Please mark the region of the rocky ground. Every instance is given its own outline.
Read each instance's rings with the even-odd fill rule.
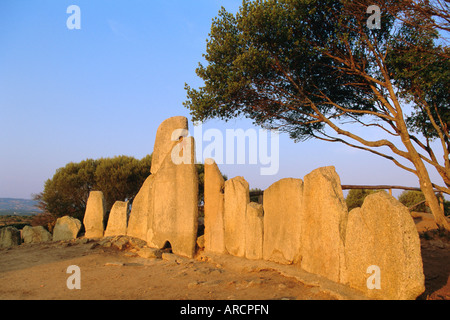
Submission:
[[[50,242],[35,244],[23,244],[14,248],[0,250],[0,299],[85,299],[89,300],[104,299],[120,300],[137,299],[166,300],[260,300],[274,299],[285,300],[313,300],[364,299],[357,292],[317,276],[306,273],[292,266],[284,266],[264,261],[254,261],[228,256],[207,255],[201,252],[195,259],[187,259],[171,254],[169,249],[160,252],[146,248],[144,243],[138,239],[123,237],[110,237],[95,241],[82,238],[70,241]],[[450,242],[448,238],[440,237],[433,229],[428,216],[420,216],[415,219],[418,227],[421,231],[422,252],[426,282],[426,291],[417,299],[450,300]],[[66,272],[69,265],[78,265],[81,273],[81,290],[70,290],[67,286],[67,279],[72,275]]]

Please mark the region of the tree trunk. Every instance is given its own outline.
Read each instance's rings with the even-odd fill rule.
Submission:
[[[444,211],[441,207],[438,199],[435,194],[432,184],[427,171],[422,161],[419,159],[418,161],[414,161],[414,164],[417,170],[417,175],[419,179],[420,187],[430,208],[435,220],[435,221],[440,231],[445,230],[450,233],[450,227],[445,217]]]
[[[416,170],[416,174],[419,180],[420,187],[431,210],[439,230],[444,230],[450,233],[450,227],[445,217],[444,211],[441,207],[438,199],[435,194],[433,186],[427,170],[420,156],[410,140],[408,131],[400,108],[398,108],[400,111],[397,117],[397,124],[402,141],[407,150],[410,157],[410,160],[413,164]]]

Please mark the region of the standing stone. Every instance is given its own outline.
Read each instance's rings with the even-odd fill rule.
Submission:
[[[242,177],[235,177],[225,182],[224,203],[224,232],[225,246],[228,253],[235,256],[241,257],[245,257],[245,221],[247,205],[250,201],[249,196],[249,186],[247,181]]]
[[[157,130],[153,151],[152,156],[151,173],[153,174],[157,173],[165,159],[167,155],[171,154],[174,146],[178,141],[181,136],[185,137],[187,135],[188,125],[188,121],[186,117],[180,116],[176,116],[167,119],[162,122],[159,126]]]
[[[263,205],[254,202],[250,202],[247,206],[246,212],[245,223],[245,258],[253,260],[258,260],[263,258],[263,245],[264,223]]]
[[[424,278],[419,235],[408,209],[393,197],[382,191],[366,197],[361,208],[355,208],[349,213],[345,245],[346,267],[345,275],[343,282],[366,293],[369,297],[379,299],[414,299],[425,291]],[[367,269],[371,266],[377,266],[379,270],[379,290],[375,286],[375,271]],[[368,288],[367,281],[372,289]]]
[[[147,241],[150,246],[162,248],[169,242],[173,253],[188,257],[193,257],[195,253],[198,223],[198,176],[195,161],[195,145],[193,137],[187,137],[179,140],[174,146],[171,152],[167,154],[158,171],[154,174],[153,189],[153,214],[149,216],[148,223]]]
[[[304,177],[304,185],[303,196],[301,244],[302,248],[302,255],[301,268],[309,272],[323,276],[335,282],[339,282],[341,277],[341,271],[345,266],[344,245],[348,212],[341,187],[340,179],[333,166],[316,169]]]
[[[224,236],[224,179],[217,165],[213,159],[206,159],[204,167],[204,206],[205,218],[204,222],[205,226],[204,235],[205,247],[205,251],[221,254],[226,253],[225,247]]]
[[[65,217],[58,218],[56,222],[55,226],[53,230],[53,241],[57,241],[68,240],[76,239],[79,231],[80,231],[82,225],[80,220],[69,216],[63,216]]]
[[[198,221],[198,179],[195,160],[194,140],[190,137],[186,138],[188,131],[188,122],[186,117],[172,117],[162,122],[157,130],[152,158],[151,175],[147,178],[133,202],[128,224],[127,235],[145,240],[150,247],[163,248],[169,242],[174,253],[191,257],[195,254],[195,249]]]
[[[300,236],[302,231],[301,215],[301,211],[303,203],[303,182],[301,179],[285,178],[274,183],[264,191],[263,203],[264,209],[264,239],[263,256],[265,260],[286,264],[291,264],[299,261],[301,254]]]
[[[4,227],[0,229],[0,248],[7,248],[19,245],[21,244],[21,240],[20,231],[14,227],[8,226],[9,227]]]
[[[135,197],[132,206],[127,228],[127,235],[133,237],[143,240],[147,240],[147,233],[148,229],[149,219],[152,215],[153,209],[153,186],[154,174],[147,177],[138,193]]]
[[[87,202],[85,214],[83,221],[85,228],[85,238],[99,238],[103,237],[104,231],[105,216],[106,216],[105,200],[102,191],[91,191]]]
[[[127,224],[128,206],[128,202],[120,201],[116,201],[113,206],[110,212],[107,227],[105,231],[105,237],[110,236],[127,235]]]
[[[46,230],[43,226],[37,226],[33,227],[29,226],[25,226],[22,231],[22,236],[24,244],[25,243],[38,243],[42,242],[51,241],[52,237],[51,233]]]

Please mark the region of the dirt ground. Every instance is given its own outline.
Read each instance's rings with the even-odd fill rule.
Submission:
[[[272,263],[261,261],[256,262],[229,256],[207,256],[201,254],[194,259],[177,258],[175,255],[167,254],[161,259],[148,259],[139,257],[134,250],[124,249],[120,250],[113,246],[107,247],[98,244],[98,242],[79,239],[75,241],[51,242],[36,244],[23,244],[13,248],[0,250],[0,300],[12,299],[16,300],[37,299],[49,300],[70,299],[97,300],[101,299],[118,300],[254,300],[316,300],[361,299],[354,291],[298,270],[291,274],[292,266],[279,266]],[[418,299],[450,300],[450,240],[433,233],[434,224],[431,217],[419,214],[415,219],[419,232],[429,231],[421,237],[426,290]],[[80,267],[81,290],[67,288],[67,279],[72,275],[66,271],[71,264]]]

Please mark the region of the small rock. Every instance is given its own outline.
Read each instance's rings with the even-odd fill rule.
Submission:
[[[92,243],[89,249],[94,249],[100,246],[101,245],[97,242],[93,242],[95,243]]]
[[[105,263],[105,266],[124,266],[124,263],[120,262],[109,262]]]
[[[149,259],[150,258],[158,259],[162,258],[163,253],[158,249],[150,248],[142,248],[142,249],[137,252],[137,253],[140,257]]]
[[[166,261],[171,262],[177,263],[177,258],[174,254],[168,253],[162,253],[161,258]]]
[[[112,246],[112,243],[108,241],[106,243],[105,241],[102,245],[103,247],[108,248]]]
[[[134,257],[138,256],[137,253],[133,252],[126,252],[125,251],[124,256],[129,257]]]
[[[201,249],[203,249],[205,246],[205,242],[204,235],[203,235],[199,237],[198,237],[196,242],[198,247]]]
[[[75,242],[78,244],[86,244],[90,242],[90,239],[86,238],[77,238]]]
[[[128,239],[125,237],[121,237],[119,238],[114,240],[112,244],[112,245],[120,250],[122,250],[128,243]]]
[[[445,245],[442,240],[438,239],[436,240],[429,241],[431,242],[429,243],[436,247],[441,249],[445,249]]]
[[[188,288],[190,289],[198,286],[199,284],[200,286],[200,282],[198,281],[193,281],[195,282],[191,282],[188,284]]]

